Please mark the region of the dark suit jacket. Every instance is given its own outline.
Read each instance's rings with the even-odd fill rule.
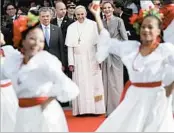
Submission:
[[[7,45],[12,45],[13,47],[13,21],[11,17],[7,16],[6,16],[4,21],[6,21],[6,25],[2,26],[1,31],[2,29],[2,33],[4,34],[4,39]],[[15,18],[16,19],[17,19],[16,15]]]
[[[65,16],[62,22],[61,27],[62,32],[64,40],[65,40],[68,26],[75,21],[67,16]],[[58,26],[57,23],[57,18],[55,18],[50,22],[53,24]]]
[[[135,30],[131,24],[130,25],[130,20],[129,19],[131,16],[132,15],[126,12],[122,12],[124,13],[121,15],[122,20],[123,19],[125,26],[126,30],[130,32],[130,35],[128,35],[128,39],[131,40],[139,40],[139,39],[138,35],[137,35]]]
[[[65,40],[68,26],[74,22],[75,21],[67,16],[65,16],[63,20],[61,25],[61,29],[63,34],[63,40]],[[63,49],[65,56],[65,66],[67,70],[68,68],[68,56],[67,47],[68,46],[64,45],[64,51]],[[57,23],[57,18],[55,18],[50,22],[53,24],[58,26]]]
[[[64,42],[61,29],[58,27],[52,24],[50,24],[50,39],[49,46],[46,41],[45,39],[45,45],[44,50],[45,50],[54,55],[61,61],[63,66],[65,65],[65,61],[64,50]],[[42,26],[40,25],[39,26],[42,30]]]

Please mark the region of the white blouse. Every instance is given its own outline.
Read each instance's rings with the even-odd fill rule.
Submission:
[[[45,96],[51,97],[52,96],[56,96],[58,100],[62,101],[60,102],[65,102],[69,101],[73,99],[79,94],[79,90],[76,84],[63,73],[62,69],[62,65],[60,61],[54,56],[45,51],[42,51],[37,54],[33,57],[31,58],[27,64],[23,64],[23,55],[17,51],[15,50],[14,49],[14,53],[6,59],[3,70],[5,73],[5,75],[11,79],[18,98],[27,98]]]
[[[168,43],[161,43],[151,54],[146,56],[142,56],[139,52],[139,49],[140,43],[136,41],[120,41],[116,39],[111,39],[107,30],[103,29],[100,34],[98,48],[97,59],[100,63],[101,62],[110,54],[115,54],[119,56],[120,56],[123,62],[126,66],[128,70],[129,75],[132,82],[149,82],[162,81],[164,74],[166,64],[167,65],[174,65],[174,47],[172,44]],[[174,80],[174,75],[171,74],[169,78]]]

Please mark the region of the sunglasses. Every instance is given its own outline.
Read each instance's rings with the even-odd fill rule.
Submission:
[[[77,7],[67,7],[70,9],[75,9]]]

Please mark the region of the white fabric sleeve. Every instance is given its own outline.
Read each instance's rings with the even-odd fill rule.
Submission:
[[[53,87],[51,91],[52,94],[57,96],[57,99],[62,102],[65,102],[70,101],[74,99],[78,96],[79,92],[79,90],[76,84],[69,78],[63,73],[62,69],[62,65],[60,61],[55,57],[52,57],[54,58],[50,60],[51,64],[49,64],[49,71],[51,78],[52,79],[54,83]]]
[[[165,47],[163,52],[165,57],[165,55],[167,55],[164,61],[165,68],[164,70],[164,74],[163,83],[166,85],[168,85],[174,81],[174,45],[170,43],[166,43],[162,45],[166,46]]]
[[[127,54],[127,52],[131,51],[132,50],[136,48],[134,47],[138,47],[136,46],[140,44],[139,43],[135,41],[120,41],[115,38],[111,38],[109,32],[105,29],[104,29],[100,32],[99,39],[97,47],[97,51],[96,58],[99,63],[103,62],[109,55],[110,54],[116,55],[122,58],[123,56]]]
[[[19,68],[21,65],[22,59],[23,61],[23,56],[19,51],[14,49],[15,48],[9,47],[4,48],[6,47],[2,48],[4,49],[5,55],[5,59],[3,65],[2,73],[3,71],[3,73],[7,78],[12,79],[12,78],[16,73],[19,69]]]
[[[165,42],[169,42],[173,44],[174,46],[174,36],[173,38],[174,32],[174,18],[173,20],[169,25],[164,31],[164,37],[163,37]]]
[[[174,67],[170,66],[171,65],[166,65],[165,68],[163,78],[163,82],[164,86],[166,86],[170,84],[174,81]]]
[[[73,47],[68,47],[68,63],[69,65],[73,65],[74,67],[74,55],[73,51],[74,53]]]

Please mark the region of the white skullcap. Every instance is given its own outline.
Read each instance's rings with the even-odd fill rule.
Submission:
[[[84,9],[87,14],[87,11],[85,7],[81,5],[78,5],[75,9],[75,14],[77,10],[82,8],[83,9]]]

